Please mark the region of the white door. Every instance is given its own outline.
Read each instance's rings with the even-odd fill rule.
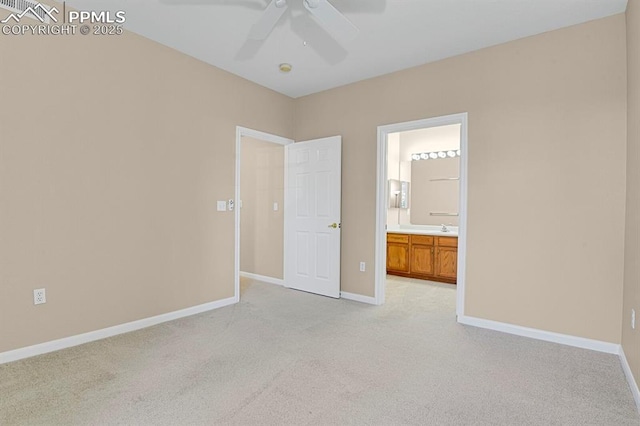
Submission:
[[[341,135],[326,138],[296,143],[286,146],[285,151],[286,170],[285,223],[285,261],[284,282],[287,287],[336,298],[340,298],[341,186]]]

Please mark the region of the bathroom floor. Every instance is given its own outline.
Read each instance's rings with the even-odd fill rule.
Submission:
[[[424,312],[425,311],[448,313],[455,317],[456,309],[456,286],[449,284],[412,278],[408,278],[391,275],[387,275],[385,298],[387,303],[393,303],[393,305],[402,305],[404,309]]]

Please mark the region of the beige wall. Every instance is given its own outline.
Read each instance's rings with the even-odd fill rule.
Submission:
[[[620,15],[483,50],[302,98],[295,101],[131,33],[120,37],[2,37],[0,47],[0,352],[106,327],[233,296],[233,213],[216,211],[216,201],[234,197],[235,125],[241,125],[300,140],[336,134],[343,135],[343,210],[342,291],[373,296],[373,267],[360,274],[358,261],[374,264],[376,126],[465,111],[469,113],[469,215],[466,314],[479,317],[612,342],[621,341],[625,181],[629,178],[625,309],[638,304],[637,263],[637,179],[637,78],[630,75],[629,176],[625,175],[626,133],[625,16]],[[637,333],[624,328],[625,351],[638,375]],[[637,2],[629,2],[629,32],[637,40]],[[32,289],[46,286],[48,303],[37,307],[32,305]],[[630,69],[637,76],[637,46],[629,44]],[[497,217],[508,206],[511,215]]]
[[[292,137],[293,100],[138,36],[130,34],[109,37],[79,36],[0,37],[0,251],[0,352],[119,324],[233,296],[234,213],[216,211],[216,200],[227,200],[234,197],[235,125],[240,125],[284,136]],[[47,304],[34,307],[32,289],[46,287]]]
[[[281,279],[283,278],[284,200],[284,146],[243,136],[241,150],[241,197],[242,203],[241,214],[240,271]],[[274,202],[279,206],[274,211]]]
[[[622,344],[627,358],[635,377],[636,383],[640,384],[640,267],[639,263],[640,255],[640,157],[640,12],[640,5],[638,0],[629,0],[626,17],[627,25],[628,93],[627,91],[628,111],[627,180],[626,207],[625,263],[624,278],[624,299],[622,315]],[[631,309],[636,309],[636,329],[632,330],[630,321]]]
[[[517,41],[301,98],[296,101],[295,136],[300,140],[336,134],[343,135],[343,210],[342,291],[370,296],[374,294],[374,267],[358,273],[358,261],[374,262],[376,183],[376,126],[462,112],[469,112],[469,163],[466,315],[616,343],[620,342],[624,227],[626,127],[625,19],[623,14]]]

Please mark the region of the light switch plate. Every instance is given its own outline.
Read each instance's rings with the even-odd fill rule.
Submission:
[[[274,202],[273,205],[273,211],[278,211],[278,209],[279,207],[277,202]]]
[[[225,211],[227,210],[227,206],[226,201],[217,201],[217,211]]]

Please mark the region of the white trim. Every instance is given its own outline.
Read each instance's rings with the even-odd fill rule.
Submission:
[[[387,169],[388,145],[387,137],[390,131],[385,131],[382,126],[378,126],[377,149],[377,172],[376,205],[375,257],[374,262],[374,297],[376,305],[382,305],[385,301],[386,260],[386,235],[387,211],[387,187],[388,173]]]
[[[466,273],[467,220],[468,156],[468,113],[461,113],[438,117],[388,125],[378,126],[377,157],[377,189],[376,212],[375,269],[375,302],[378,306],[384,304],[385,298],[386,266],[386,239],[387,207],[386,199],[387,183],[387,157],[388,145],[387,140],[388,134],[393,133],[456,124],[461,124],[461,133],[460,148],[461,152],[460,175],[460,200],[458,242],[458,262],[456,296],[456,313],[459,317],[464,316]]]
[[[284,280],[282,279],[266,276],[247,272],[241,271],[240,272],[240,276],[242,277],[251,279],[271,284],[282,286],[284,286]]]
[[[633,375],[633,373],[627,360],[626,356],[622,347],[620,347],[620,359],[622,366],[624,372],[632,393],[634,399],[639,413],[640,413],[640,390],[636,381]]]
[[[293,143],[293,140],[264,132],[240,126],[236,126],[235,189],[234,195],[236,202],[236,206],[234,212],[234,240],[234,297],[237,303],[240,299],[240,206],[239,200],[241,199],[240,188],[241,160],[241,146],[242,136],[250,137],[264,141],[278,144],[286,146]],[[283,268],[286,257],[286,246],[283,255]],[[286,205],[286,190],[283,201],[283,205]],[[285,209],[284,216],[286,222],[287,217],[287,213]],[[286,178],[286,166],[285,168],[285,180]],[[285,151],[285,162],[286,160],[286,149]]]
[[[350,293],[341,291],[340,293],[340,297],[344,299],[373,305],[377,305],[375,297],[364,296],[359,294]]]
[[[621,348],[619,344],[601,341],[569,335],[515,325],[468,316],[458,316],[458,323],[501,332],[530,338],[550,342],[612,354],[619,354]]]
[[[289,177],[289,150],[285,146],[284,153],[284,177],[283,214],[284,225],[283,229],[283,286],[286,287],[286,285],[284,285],[287,281],[288,256],[287,257],[288,249],[288,244],[285,236],[287,223],[290,221],[291,213],[287,207],[288,196],[287,195],[287,187],[286,187]]]
[[[0,353],[0,364],[14,361],[59,350],[134,331],[177,319],[194,315],[231,305],[237,302],[234,297],[229,298],[203,304],[151,317],[81,334],[47,342],[6,352]]]

